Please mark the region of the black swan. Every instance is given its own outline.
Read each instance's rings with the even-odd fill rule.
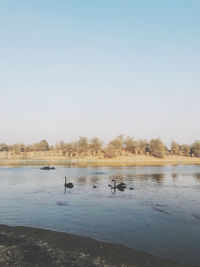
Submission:
[[[39,169],[43,170],[54,170],[56,168],[54,167],[46,166]]]
[[[67,188],[73,188],[74,187],[73,183],[67,183],[66,178],[65,176],[65,182],[64,186]]]
[[[113,188],[116,188],[121,191],[125,191],[123,190],[126,189],[126,184],[125,183],[121,183],[117,185],[116,182],[117,181],[113,179],[112,181],[114,184]]]

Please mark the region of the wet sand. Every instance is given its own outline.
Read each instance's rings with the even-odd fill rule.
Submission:
[[[193,266],[191,265],[187,265],[176,263],[170,260],[159,257],[143,252],[139,252],[119,245],[97,241],[93,239],[73,235],[65,233],[36,228],[17,226],[19,227],[11,227],[4,225],[0,225],[0,266],[3,267],[10,266],[8,267],[43,266],[47,267],[66,266],[81,266],[79,267],[88,266],[113,266],[156,267],[168,267]]]

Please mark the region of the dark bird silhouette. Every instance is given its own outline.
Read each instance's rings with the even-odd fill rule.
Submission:
[[[123,190],[126,189],[126,184],[125,183],[121,183],[117,185],[116,182],[117,181],[113,179],[112,181],[114,184],[113,188],[116,188],[121,191],[125,191]]]
[[[44,170],[54,170],[55,168],[56,167],[46,166],[39,169]]]
[[[130,188],[128,189],[132,190],[135,188],[130,186]]]
[[[124,191],[126,189],[123,187],[115,187],[120,191]]]
[[[95,185],[93,185],[93,188],[97,188],[97,186]]]
[[[74,187],[73,183],[67,183],[66,178],[65,176],[65,185],[64,183],[65,188],[73,188]]]

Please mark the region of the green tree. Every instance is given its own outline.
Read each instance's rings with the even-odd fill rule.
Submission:
[[[151,155],[159,158],[163,158],[166,155],[165,146],[162,141],[158,138],[156,139],[151,139],[149,145],[149,151]]]

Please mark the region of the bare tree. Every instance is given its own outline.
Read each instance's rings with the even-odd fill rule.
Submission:
[[[77,141],[78,151],[81,153],[85,153],[89,150],[89,146],[88,139],[85,137],[81,137],[80,135],[78,142]]]
[[[108,144],[108,146],[106,147],[104,156],[107,158],[111,158],[116,157],[116,150],[115,146],[112,145],[114,144]]]
[[[44,140],[42,140],[38,143],[33,144],[33,151],[49,151],[49,145],[47,141],[43,139]]]
[[[181,145],[181,151],[183,156],[188,156],[186,157],[190,156],[190,146],[186,144],[182,144],[184,145]]]
[[[4,143],[0,143],[0,151],[8,151],[9,150],[9,146],[8,145]]]
[[[137,143],[137,148],[141,155],[145,153],[147,150],[148,145],[148,141],[144,139],[145,140],[138,140]]]
[[[135,153],[136,149],[136,143],[132,137],[127,137],[124,142],[124,146],[125,150],[130,152],[131,153]]]
[[[180,155],[180,145],[174,141],[172,141],[171,144],[171,151],[172,155]]]
[[[90,140],[90,147],[92,151],[96,152],[102,149],[102,141],[98,138],[94,138]]]
[[[43,140],[39,142],[39,150],[42,151],[49,151],[49,145],[47,141],[43,139]]]
[[[191,145],[191,150],[193,155],[194,154],[195,157],[200,157],[200,141],[196,141]]]
[[[166,155],[165,146],[162,141],[158,138],[159,139],[151,139],[150,142],[149,147],[150,153],[151,155],[159,158],[163,158]]]
[[[56,150],[60,150],[65,151],[66,149],[65,145],[66,147],[66,145],[62,139],[61,142],[60,140],[57,144],[56,142],[55,148]]]
[[[65,144],[66,151],[70,153],[73,153],[78,151],[78,146],[76,142],[69,142]]]
[[[119,135],[116,139],[112,140],[111,140],[109,144],[112,146],[113,146],[114,149],[119,150],[123,149],[124,140],[123,139],[123,135]]]
[[[25,145],[22,143],[17,143],[19,144],[14,144],[10,145],[9,149],[10,151],[14,151],[16,153],[24,152],[25,150]]]

